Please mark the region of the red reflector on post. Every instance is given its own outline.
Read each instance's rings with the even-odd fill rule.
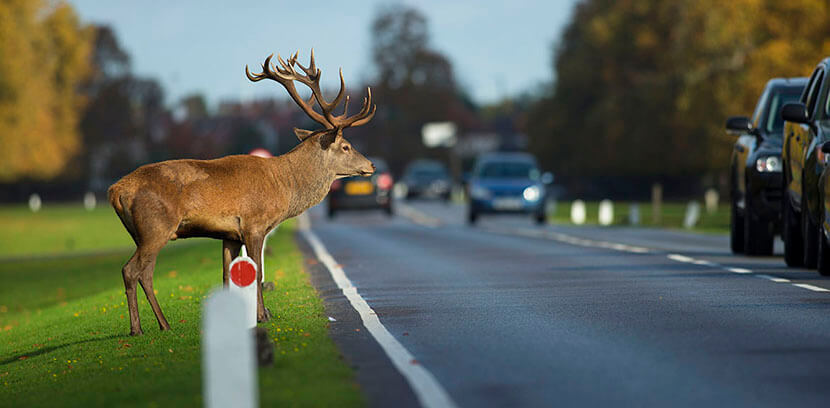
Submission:
[[[245,287],[253,283],[256,278],[256,266],[251,262],[246,260],[242,260],[239,262],[235,262],[230,269],[230,277],[234,284],[241,287]]]
[[[377,181],[377,186],[382,189],[387,190],[392,188],[393,184],[393,180],[391,176],[387,173],[383,173],[378,176]]]

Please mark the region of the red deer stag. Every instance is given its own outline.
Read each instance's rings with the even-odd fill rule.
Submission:
[[[285,220],[296,216],[322,201],[335,179],[355,175],[371,175],[375,166],[344,139],[342,132],[346,128],[366,124],[375,114],[370,88],[361,110],[352,116],[348,115],[348,95],[341,116],[332,113],[346,93],[341,69],[340,90],[332,102],[326,101],[320,87],[321,70],[316,68],[312,49],[309,67],[298,63],[296,53],[285,61],[278,55],[279,67],[270,64],[273,54],[266,59],[259,74],[251,74],[246,65],[246,75],[253,82],[270,79],[280,83],[304,112],[324,128],[313,131],[294,129],[301,142],[291,152],[272,158],[264,158],[248,155],[235,155],[212,160],[173,160],[150,164],[140,167],[111,186],[108,191],[109,201],[136,244],[135,252],[122,269],[130,318],[131,335],[142,334],[137,304],[137,283],[141,285],[162,331],[171,329],[153,293],[153,275],[157,254],[169,240],[193,237],[208,237],[222,240],[223,282],[228,286],[228,266],[244,244],[250,256],[258,263],[257,283],[261,276],[261,253],[265,235]],[[270,312],[264,307],[261,286],[257,284],[257,317],[260,322],[270,319]],[[311,97],[306,102],[297,92],[294,81],[305,84],[311,91]],[[314,110],[315,102],[319,107],[319,112]],[[305,73],[298,73],[297,66]]]

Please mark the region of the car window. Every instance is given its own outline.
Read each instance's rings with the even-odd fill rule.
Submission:
[[[824,72],[820,71],[813,84],[808,95],[806,105],[809,116],[812,117],[817,103],[818,94],[821,89],[823,81]]]
[[[534,164],[527,162],[512,162],[508,161],[502,162],[498,162],[497,161],[484,163],[479,170],[478,176],[482,178],[499,178],[503,179],[510,178],[529,178],[535,180],[539,178],[539,173]]]
[[[762,95],[759,99],[756,105],[754,112],[752,116],[751,121],[754,127],[759,127],[759,122],[761,119],[761,115],[764,110],[763,108],[767,105],[767,100],[769,97],[770,91],[770,87],[764,90]]]
[[[806,106],[807,105],[808,97],[812,89],[812,87],[821,69],[816,69],[810,78],[808,82],[801,95],[800,102]]]
[[[782,136],[784,122],[781,116],[781,109],[785,104],[797,101],[801,94],[801,92],[783,91],[774,94],[771,99],[769,104],[769,108],[767,112],[766,119],[765,130],[773,136]]]

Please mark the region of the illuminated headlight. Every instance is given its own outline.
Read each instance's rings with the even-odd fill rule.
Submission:
[[[470,194],[472,198],[485,200],[490,198],[491,197],[491,193],[488,189],[478,186],[472,186],[470,193]]]
[[[776,156],[769,156],[767,157],[762,157],[756,160],[756,170],[759,172],[782,172],[782,165],[780,157]]]
[[[531,186],[524,189],[523,194],[524,199],[531,202],[539,200],[541,196],[541,191],[540,187],[536,186]]]

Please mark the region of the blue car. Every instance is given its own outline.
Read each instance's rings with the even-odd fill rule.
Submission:
[[[469,224],[475,224],[480,214],[509,213],[531,214],[538,225],[546,221],[545,206],[546,193],[542,175],[533,156],[525,153],[493,153],[479,157],[474,167],[468,182],[468,193],[469,199],[468,220]]]

